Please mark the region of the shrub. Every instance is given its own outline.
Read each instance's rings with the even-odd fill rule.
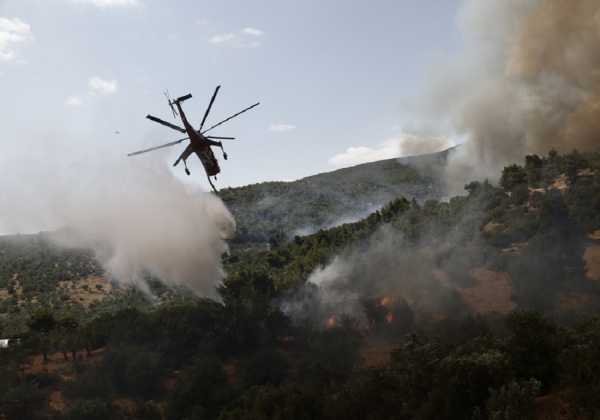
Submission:
[[[71,408],[66,413],[64,417],[65,420],[110,420],[113,416],[113,410],[109,403],[99,399],[93,399],[89,400],[82,400],[75,402]]]
[[[534,418],[535,398],[540,394],[541,386],[541,382],[535,379],[531,379],[527,381],[517,382],[514,381],[502,387],[498,390],[492,390],[486,405],[489,420],[528,420]]]

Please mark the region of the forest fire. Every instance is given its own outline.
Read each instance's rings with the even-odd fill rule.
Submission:
[[[391,324],[393,323],[395,319],[394,315],[392,311],[395,303],[393,298],[389,296],[385,296],[378,301],[378,306],[382,308],[387,311],[387,313],[384,317],[384,319],[387,324]]]

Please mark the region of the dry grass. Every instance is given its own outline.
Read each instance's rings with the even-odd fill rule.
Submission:
[[[127,398],[119,398],[112,401],[112,405],[118,408],[123,412],[127,413],[128,416],[132,417],[136,415],[137,409],[137,404],[134,400]]]
[[[62,379],[67,381],[72,380],[74,375],[73,368],[73,362],[70,353],[68,355],[70,360],[65,360],[63,354],[59,352],[60,353],[48,354],[48,363],[44,363],[43,356],[39,354],[29,358],[24,367],[25,373],[30,374],[46,373],[60,375]],[[85,352],[78,352],[77,355],[79,363],[84,364],[94,364],[101,360],[106,349],[102,348],[92,351],[89,357],[87,357]]]
[[[513,243],[508,247],[501,250],[501,253],[505,255],[513,256],[517,256],[521,255],[523,249],[527,247],[528,246],[528,242],[520,242],[518,243]]]
[[[560,295],[559,300],[559,305],[560,309],[564,311],[579,312],[584,311],[591,304],[593,300],[591,296],[581,293],[565,293]]]
[[[562,174],[557,178],[554,181],[551,185],[550,188],[559,190],[559,191],[564,193],[569,188],[568,181],[566,174]]]
[[[19,280],[18,279],[19,274],[16,272],[13,276],[12,281],[14,281],[14,296],[20,300],[23,296],[23,288]]]
[[[458,289],[461,294],[464,301],[475,313],[482,314],[498,313],[499,314],[508,314],[515,308],[515,304],[511,299],[512,293],[511,279],[509,273],[491,271],[483,268],[477,268],[470,271],[471,276],[475,281],[474,287]]]
[[[501,232],[505,229],[505,226],[499,223],[492,222],[488,222],[483,228],[484,233],[492,235],[494,235]]]
[[[388,343],[383,343],[372,343],[365,346],[361,349],[361,356],[363,360],[363,365],[366,367],[383,367],[389,364],[391,360],[391,354],[394,350],[398,348],[398,344]]]
[[[591,280],[598,281],[600,280],[600,244],[594,244],[586,248],[584,255],[584,259],[586,267],[586,277]]]
[[[595,241],[600,241],[600,230],[596,230],[588,235],[588,238]]]
[[[84,306],[87,307],[94,303],[101,301],[113,291],[113,287],[104,277],[92,276],[86,278],[74,281],[67,281],[59,282],[59,287],[66,291],[71,300]]]
[[[66,403],[60,390],[53,390],[50,394],[48,400],[48,404],[51,409],[60,413],[64,413],[66,407]]]
[[[577,175],[580,177],[591,177],[595,175],[595,171],[590,168],[585,168],[587,169],[582,169],[578,171]]]
[[[560,420],[575,419],[570,412],[569,407],[564,401],[559,394],[556,393],[550,394],[540,397],[535,400],[535,420]]]

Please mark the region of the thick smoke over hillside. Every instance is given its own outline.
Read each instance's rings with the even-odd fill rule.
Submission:
[[[308,320],[318,325],[325,325],[324,321],[332,315],[338,318],[348,316],[365,326],[369,324],[368,304],[379,306],[387,300],[391,309],[401,307],[405,316],[411,321],[419,322],[424,320],[454,318],[462,316],[470,312],[458,294],[457,288],[469,286],[473,281],[469,275],[469,269],[485,263],[485,253],[476,241],[466,245],[463,236],[467,232],[473,232],[473,227],[462,226],[454,234],[446,235],[432,231],[416,244],[406,239],[400,231],[390,226],[383,226],[367,242],[354,247],[334,258],[330,264],[316,269],[308,279],[308,284],[282,305],[282,310],[297,320]],[[397,323],[404,321],[396,318]],[[464,221],[469,224],[474,221]]]
[[[224,238],[234,233],[235,223],[222,202],[213,195],[188,188],[170,173],[162,160],[156,157],[135,160],[126,158],[121,150],[89,143],[61,141],[53,138],[40,142],[41,149],[34,147],[34,143],[23,139],[17,144],[3,144],[4,153],[0,159],[0,198],[3,206],[0,215],[0,233],[34,232],[43,229],[65,228],[59,238],[62,245],[91,246],[95,251],[98,259],[116,281],[146,289],[142,274],[149,272],[172,285],[186,285],[200,295],[215,296],[215,285],[223,279],[220,257],[227,247]],[[25,163],[34,159],[36,166],[28,167]]]
[[[483,177],[496,178],[504,164],[520,160],[525,153],[546,153],[553,148],[562,152],[593,149],[600,145],[600,124],[597,116],[600,108],[600,2],[593,0],[508,0],[499,2],[494,0],[467,0],[459,19],[466,43],[463,56],[453,57],[449,66],[455,69],[435,77],[426,106],[427,119],[444,119],[467,141],[449,165],[450,193],[460,192],[466,181]]]
[[[465,36],[465,52],[451,63],[435,79],[425,105],[426,120],[443,120],[467,142],[448,155],[447,175],[449,195],[462,193],[467,182],[484,178],[497,179],[506,164],[522,161],[526,153],[545,154],[553,148],[560,152],[597,150],[600,143],[600,2],[596,0],[466,0],[463,5],[459,20]],[[485,254],[475,243],[466,249],[458,238],[470,232],[479,232],[479,225],[463,224],[456,228],[457,238],[443,238],[433,233],[419,245],[407,245],[399,233],[381,232],[361,247],[337,258],[329,265],[315,271],[308,282],[317,286],[313,293],[302,297],[301,303],[314,305],[325,313],[344,313],[360,317],[364,310],[361,299],[384,296],[401,297],[416,314],[452,316],[464,309],[453,292],[473,281],[468,270],[485,265]],[[298,309],[298,302],[286,308],[292,313]],[[320,313],[313,308],[310,313]]]

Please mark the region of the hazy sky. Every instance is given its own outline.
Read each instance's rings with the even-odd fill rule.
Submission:
[[[191,92],[195,98],[184,105],[189,118],[198,125],[215,85],[223,85],[208,122],[213,123],[255,102],[263,103],[258,109],[215,131],[214,135],[234,135],[241,140],[227,144],[230,160],[222,163],[223,172],[216,185],[223,187],[269,180],[289,180],[370,159],[386,158],[402,152],[398,139],[416,130],[409,104],[422,94],[437,63],[442,63],[462,48],[457,19],[460,0],[305,0],[301,1],[193,0],[0,0],[0,154],[11,155],[22,138],[35,136],[42,144],[57,136],[75,148],[82,144],[110,145],[120,154],[180,138],[180,134],[144,119],[147,112],[165,118],[172,117],[161,92],[168,88],[174,97]],[[170,165],[184,147],[180,146],[158,152],[159,162]],[[191,166],[196,182],[207,183],[196,161]],[[23,165],[34,165],[40,154]],[[145,155],[131,159],[134,166]],[[27,159],[16,152],[15,159]]]

